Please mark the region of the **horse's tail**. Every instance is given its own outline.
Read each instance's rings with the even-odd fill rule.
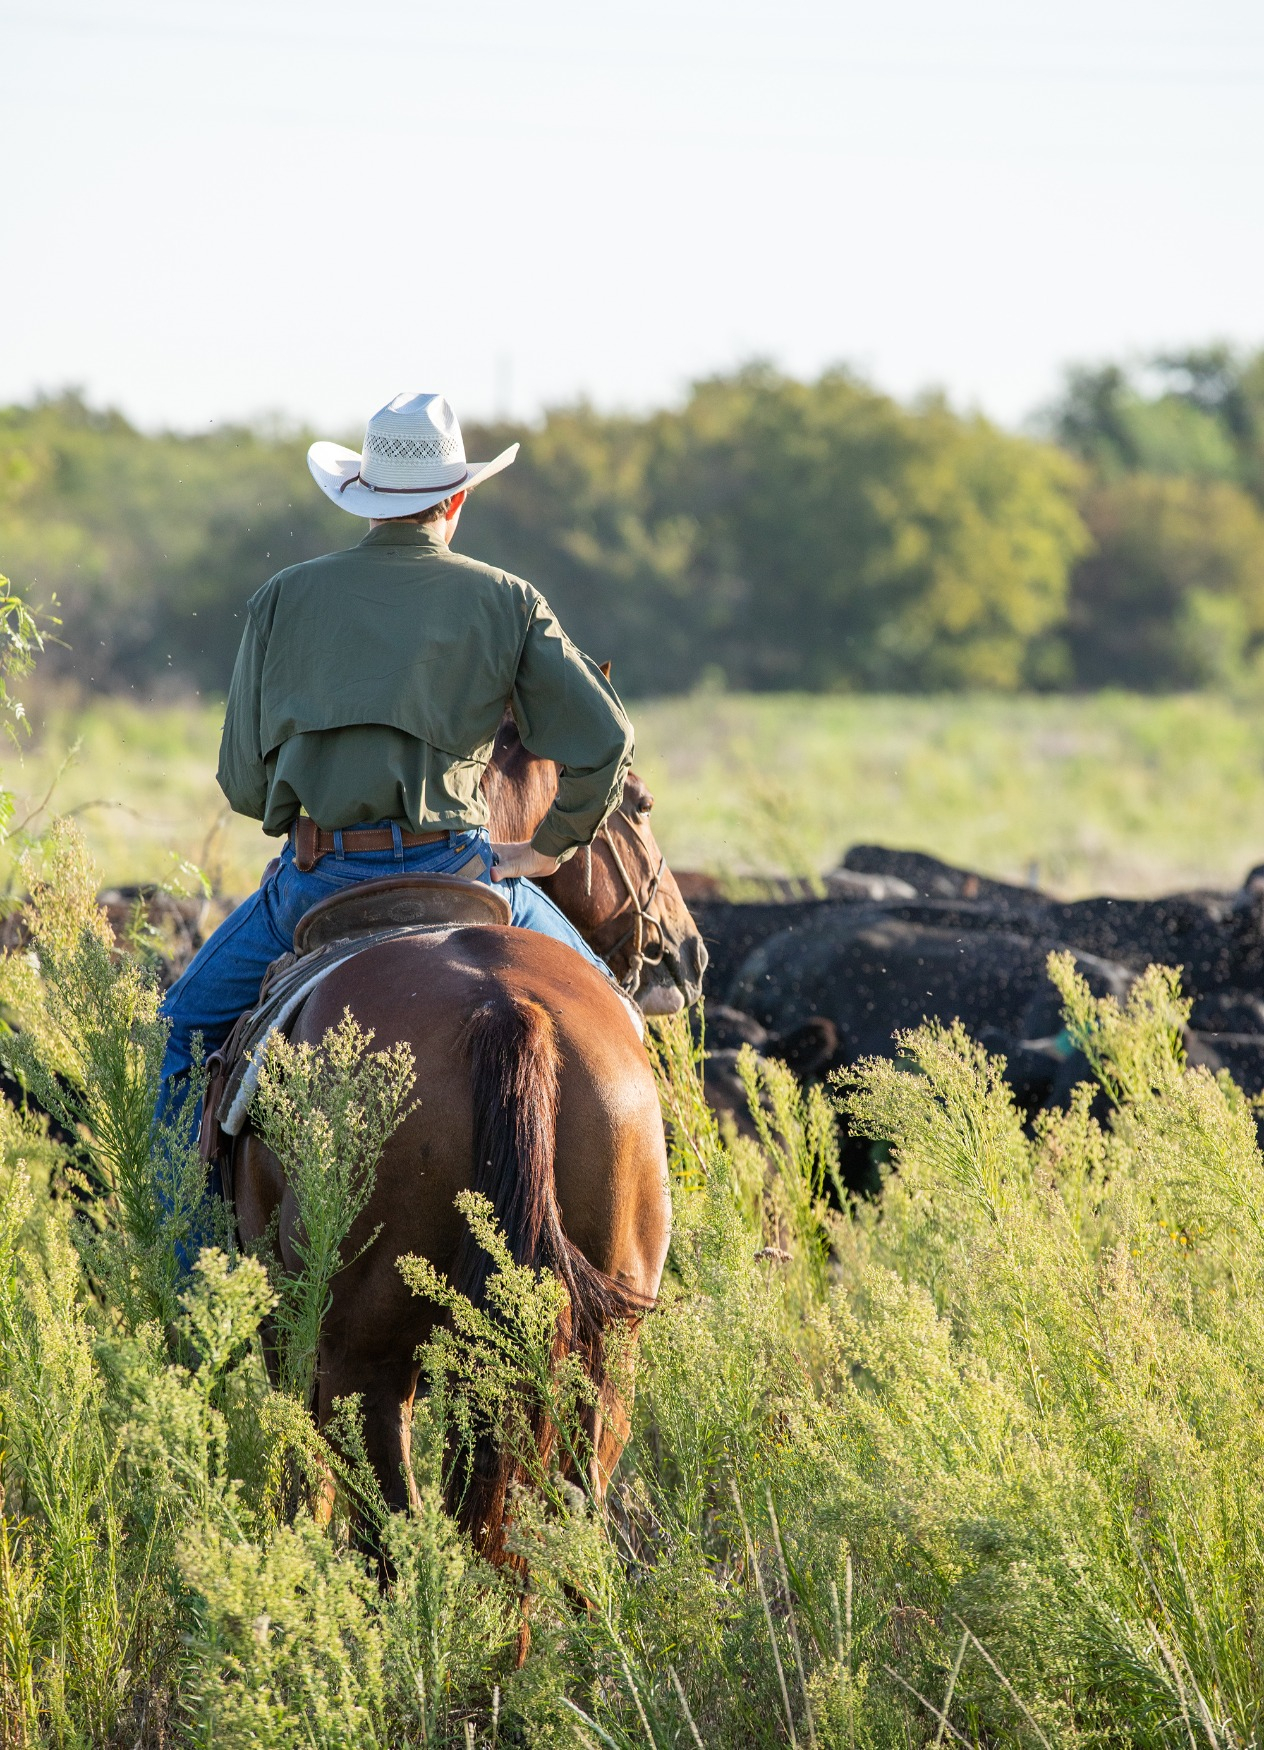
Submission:
[[[470,1067],[473,1107],[473,1189],[488,1198],[515,1264],[555,1273],[567,1291],[568,1302],[559,1319],[555,1357],[578,1352],[600,1397],[605,1381],[603,1333],[615,1320],[636,1318],[646,1311],[646,1302],[595,1267],[566,1236],[557,1199],[554,1169],[561,1060],[552,1018],[540,1004],[500,989],[473,1014],[462,1035]],[[515,1468],[512,1455],[485,1442],[475,1454],[473,1468],[454,1480],[462,1520],[489,1554],[499,1553],[506,1492]],[[483,1305],[492,1262],[467,1228],[452,1270],[453,1286],[476,1305]],[[535,1419],[543,1457],[551,1434],[541,1414]]]

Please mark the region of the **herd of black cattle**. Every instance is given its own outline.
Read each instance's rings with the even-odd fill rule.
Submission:
[[[739,1115],[742,1096],[732,1065],[742,1043],[784,1060],[804,1078],[819,1078],[868,1056],[892,1053],[892,1034],[929,1018],[961,1021],[972,1036],[1005,1058],[1018,1105],[1028,1114],[1066,1101],[1089,1067],[1062,1034],[1060,1000],[1045,971],[1051,950],[1069,950],[1095,995],[1125,996],[1134,978],[1152,962],[1181,967],[1182,990],[1193,1002],[1186,1042],[1189,1061],[1225,1069],[1251,1095],[1264,1088],[1264,867],[1252,871],[1236,892],[1187,892],[1147,901],[1099,897],[1064,903],[1034,889],[995,881],[918,854],[859,845],[828,882],[829,897],[735,904],[713,897],[689,900],[709,952],[705,1027],[708,1082],[715,1102]],[[857,1190],[873,1183],[869,1145],[843,1136],[843,1176]]]
[[[866,1057],[892,1053],[892,1034],[932,1018],[961,1021],[970,1034],[1004,1059],[1018,1105],[1030,1117],[1043,1108],[1064,1105],[1089,1068],[1062,1031],[1059,997],[1045,971],[1051,950],[1069,950],[1094,994],[1124,998],[1134,978],[1151,963],[1180,967],[1183,992],[1193,1001],[1186,1043],[1189,1061],[1227,1070],[1249,1095],[1264,1090],[1264,866],[1251,871],[1236,892],[1198,891],[1142,900],[1099,897],[1063,903],[1037,890],[999,882],[916,853],[858,845],[826,881],[827,896],[739,902],[687,890],[688,904],[709,951],[705,1002],[706,1084],[711,1103],[744,1126],[745,1098],[734,1064],[743,1043],[783,1061],[804,1080],[819,1080]],[[164,952],[155,955],[163,983],[181,970],[211,924],[210,906],[132,889],[102,895],[117,934],[134,936],[138,909]],[[855,1191],[875,1185],[872,1145],[843,1131],[842,1176]],[[10,917],[0,929],[0,946],[17,946],[21,921]],[[23,1097],[6,1067],[0,1038],[0,1089]]]

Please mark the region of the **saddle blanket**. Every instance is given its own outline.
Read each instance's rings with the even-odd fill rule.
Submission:
[[[230,1138],[238,1136],[245,1127],[270,1040],[275,1033],[285,1033],[306,1000],[329,973],[368,948],[408,936],[445,934],[454,926],[414,924],[380,929],[326,944],[300,956],[290,952],[271,964],[261,987],[259,1003],[239,1019],[224,1046],[208,1061],[211,1074],[206,1103],[214,1126],[203,1126],[204,1154],[217,1153],[211,1131],[214,1127]]]

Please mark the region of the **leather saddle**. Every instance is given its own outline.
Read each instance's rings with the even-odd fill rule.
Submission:
[[[509,925],[512,913],[506,896],[487,884],[448,875],[417,873],[356,883],[319,901],[299,921],[294,932],[294,954],[302,956],[337,941],[349,940],[385,929],[418,929],[486,924]]]
[[[220,1160],[225,1198],[232,1199],[226,1142],[243,1130],[269,1036],[276,1031],[287,1031],[315,986],[333,969],[371,946],[429,930],[510,924],[512,911],[506,897],[490,885],[451,875],[417,873],[355,883],[323,899],[305,913],[294,929],[293,950],[272,963],[265,975],[256,1004],[239,1018],[223,1047],[209,1058],[199,1150],[208,1163]]]

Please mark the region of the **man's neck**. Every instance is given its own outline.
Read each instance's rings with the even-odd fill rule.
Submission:
[[[402,518],[371,518],[369,524],[370,532],[385,526],[394,526],[419,529],[446,545],[450,545],[460,515],[459,510],[448,519],[438,518],[424,520],[416,517]]]
[[[390,545],[423,549],[436,553],[446,553],[450,550],[444,538],[442,524],[420,524],[402,519],[372,519],[367,533],[362,537],[361,544]]]

